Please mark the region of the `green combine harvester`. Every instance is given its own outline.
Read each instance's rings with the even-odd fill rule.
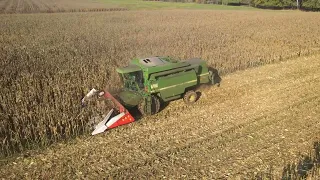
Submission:
[[[194,91],[202,84],[214,84],[215,77],[216,73],[208,68],[205,61],[200,59],[191,59],[183,61],[177,61],[169,57],[152,57],[148,58],[131,60],[129,66],[115,69],[120,75],[123,86],[116,99],[108,91],[100,91],[93,89],[82,99],[82,103],[85,103],[86,99],[96,95],[112,100],[117,107],[119,114],[113,117],[111,117],[115,109],[112,109],[104,119],[95,128],[93,135],[100,133],[108,129],[116,127],[120,125],[131,123],[134,119],[128,110],[137,107],[142,115],[151,115],[159,112],[161,104],[173,100],[182,98],[186,104],[193,104],[198,98],[198,94]]]

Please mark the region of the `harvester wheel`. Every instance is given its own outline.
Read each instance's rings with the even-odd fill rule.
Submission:
[[[148,104],[145,99],[142,100],[138,106],[138,109],[142,115],[152,115],[158,113],[160,109],[160,101],[158,97],[153,95],[151,97],[151,113],[148,109]]]
[[[196,101],[198,97],[197,93],[195,91],[191,90],[189,91],[187,91],[184,96],[183,99],[186,104],[190,105],[196,102]]]

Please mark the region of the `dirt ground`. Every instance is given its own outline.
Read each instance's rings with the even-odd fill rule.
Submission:
[[[263,179],[271,177],[278,179],[284,174],[284,169],[288,164],[297,162],[301,156],[308,155],[309,150],[313,148],[313,144],[320,140],[320,55],[308,57],[301,57],[297,59],[238,72],[222,77],[221,86],[202,90],[201,97],[194,106],[186,106],[182,100],[172,102],[157,115],[141,119],[134,123],[114,129],[97,136],[80,138],[68,144],[57,144],[41,152],[30,152],[21,157],[15,158],[2,163],[0,167],[0,178],[33,179],[99,179],[103,178],[126,179],[198,179],[202,178],[215,179],[250,179],[262,177]],[[313,173],[313,177],[319,177],[319,169],[309,168],[308,173]],[[314,179],[309,174],[307,178]]]

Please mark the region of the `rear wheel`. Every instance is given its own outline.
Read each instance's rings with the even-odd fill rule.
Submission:
[[[187,91],[184,96],[183,99],[186,104],[190,105],[196,102],[196,101],[198,97],[197,93],[195,91],[191,90],[189,91]]]
[[[210,70],[208,71],[209,75],[209,80],[210,80],[212,85],[216,84],[215,83],[215,75],[213,71]]]
[[[143,99],[140,103],[139,102],[138,109],[142,115],[152,115],[158,113],[160,109],[160,101],[158,97],[153,95],[151,95],[151,102],[148,102],[147,99]],[[151,109],[150,107],[151,105]]]

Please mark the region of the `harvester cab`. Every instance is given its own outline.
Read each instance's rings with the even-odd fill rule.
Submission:
[[[142,70],[138,71],[137,71],[125,73],[121,73],[121,71],[119,72],[120,78],[121,83],[122,83],[124,88],[128,90],[139,91],[139,90],[144,88],[143,75],[141,71]]]
[[[133,122],[135,120],[128,110],[137,107],[142,115],[150,115],[158,113],[160,109],[161,103],[177,99],[182,98],[186,104],[193,104],[198,99],[198,95],[194,90],[202,84],[214,84],[214,73],[208,69],[206,62],[200,59],[191,59],[183,61],[178,61],[168,57],[150,57],[152,58],[135,59],[131,60],[130,64],[126,67],[117,68],[116,70],[120,76],[121,82],[123,86],[121,91],[114,98],[108,91],[100,91],[93,89],[81,100],[83,104],[87,99],[95,95],[111,100],[112,100],[119,110],[119,114],[112,117],[114,110],[112,109],[96,127],[92,134],[93,135],[100,133],[108,129]]]

